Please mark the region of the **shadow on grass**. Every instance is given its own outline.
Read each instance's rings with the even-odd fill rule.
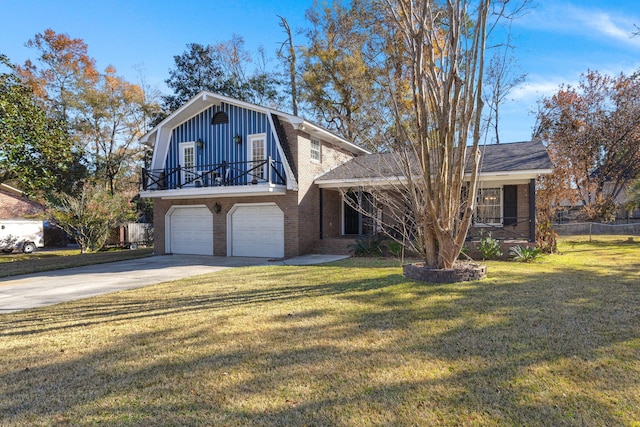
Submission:
[[[268,267],[229,272],[7,316],[2,326],[2,339],[34,337],[14,350],[12,368],[0,372],[0,411],[17,424],[42,417],[59,422],[86,423],[103,420],[122,425],[153,424],[299,425],[414,424],[602,425],[623,424],[640,417],[638,396],[640,337],[640,293],[636,263],[616,272],[596,273],[577,268],[536,271],[500,263],[490,264],[488,279],[480,282],[451,285],[418,284],[407,280],[388,266],[375,273],[357,270],[353,262],[328,266],[297,268]],[[29,353],[65,353],[63,339],[49,352],[36,348],[48,336],[70,336],[88,343],[85,351],[76,346],[72,352],[43,363]]]

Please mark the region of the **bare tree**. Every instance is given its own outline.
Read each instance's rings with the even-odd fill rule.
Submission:
[[[487,126],[492,129],[495,137],[494,142],[500,144],[499,130],[500,108],[514,88],[518,86],[524,82],[526,78],[526,73],[520,73],[514,58],[510,53],[512,49],[510,41],[510,29],[506,44],[500,50],[496,52],[489,62],[485,83],[485,92],[484,99],[489,111],[487,118]]]
[[[385,0],[392,31],[399,44],[398,55],[393,59],[401,62],[402,76],[409,80],[395,83],[397,100],[409,98],[404,104],[397,103],[397,118],[402,122],[409,120],[410,132],[405,132],[396,157],[406,177],[402,194],[409,208],[414,227],[416,246],[428,267],[452,268],[463,246],[471,221],[475,205],[474,197],[463,197],[467,194],[475,195],[478,180],[484,60],[486,43],[487,21],[491,4],[489,0],[475,1],[448,1],[442,5],[430,0]]]
[[[282,44],[278,52],[279,56],[284,59],[289,66],[289,78],[293,115],[298,115],[297,86],[296,81],[297,53],[293,42],[293,38],[290,27],[287,21],[284,17],[278,15],[281,21],[279,25],[284,28],[284,30],[287,35],[287,39]],[[282,53],[286,50],[286,54]]]
[[[352,161],[353,175],[361,177],[359,193],[345,194],[345,199],[366,216],[373,231],[381,231],[420,254],[426,267],[434,268],[453,268],[464,244],[474,214],[480,168],[485,54],[488,32],[499,19],[510,16],[506,9],[520,10],[522,3],[515,5],[510,1],[464,0],[439,2],[430,0],[380,0],[383,21],[387,23],[384,62],[388,73],[386,85],[395,116],[388,152]]]

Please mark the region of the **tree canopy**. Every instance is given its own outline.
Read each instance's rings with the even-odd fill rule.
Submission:
[[[19,187],[28,194],[45,194],[52,191],[64,189],[68,182],[68,175],[77,159],[71,141],[68,139],[64,123],[54,118],[48,117],[44,110],[36,101],[33,91],[22,83],[14,72],[8,58],[0,54],[0,67],[6,67],[8,71],[0,73],[0,182],[14,181],[19,183]]]
[[[246,49],[242,37],[234,35],[230,41],[213,44],[207,44],[191,43],[187,45],[187,50],[181,54],[174,56],[174,68],[169,70],[169,77],[165,82],[174,93],[163,96],[164,115],[173,111],[203,90],[214,92],[248,102],[266,105],[278,106],[282,104],[284,98],[280,91],[281,82],[278,74],[267,70],[264,52],[260,50],[254,58]],[[251,73],[248,69],[248,64],[254,64],[255,68]]]
[[[556,179],[569,191],[568,196],[583,206],[582,211],[587,220],[608,221],[614,218],[617,207],[616,199],[630,182],[640,174],[640,75],[627,76],[623,74],[616,76],[603,75],[596,71],[590,71],[582,76],[577,87],[562,86],[556,94],[542,100],[536,134],[547,141],[550,155],[554,163]]]
[[[48,28],[28,41],[27,45],[39,52],[36,61],[27,60],[24,65],[15,67],[23,82],[32,89],[40,105],[46,108],[50,117],[58,120],[68,136],[74,143],[74,150],[86,166],[89,175],[75,178],[82,181],[87,179],[104,185],[113,194],[117,189],[136,194],[138,179],[131,174],[138,173],[128,167],[139,168],[144,148],[139,145],[138,139],[146,129],[147,121],[146,112],[153,109],[140,86],[128,82],[118,76],[114,67],[108,65],[102,73],[95,68],[95,59],[88,55],[88,47],[82,39],[72,38],[66,34],[59,34]]]
[[[307,32],[308,46],[302,49],[301,80],[300,96],[304,103],[304,110],[315,121],[356,143],[376,150],[385,145],[387,128],[391,125],[391,111],[388,105],[388,92],[384,89],[383,82],[386,66],[384,59],[385,38],[379,17],[385,14],[381,3],[365,0],[347,2],[316,3],[307,12],[306,16],[311,25]]]

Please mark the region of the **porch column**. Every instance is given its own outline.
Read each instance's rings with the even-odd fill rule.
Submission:
[[[362,238],[363,234],[363,222],[362,205],[363,207],[362,200],[362,187],[359,187],[358,190],[358,234],[359,238]]]
[[[323,238],[323,189],[319,187],[319,239],[322,240]]]
[[[536,200],[535,194],[536,190],[535,189],[535,179],[530,179],[529,186],[529,218],[530,222],[529,233],[529,242],[535,242],[536,226],[536,211],[535,198]]]

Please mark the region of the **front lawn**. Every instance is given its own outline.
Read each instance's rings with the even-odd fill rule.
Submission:
[[[4,277],[63,269],[82,266],[133,259],[150,256],[153,254],[153,248],[145,248],[136,250],[122,249],[114,249],[102,251],[94,253],[81,254],[79,249],[41,250],[28,254],[16,252],[9,254],[0,254],[0,278]]]
[[[617,425],[640,426],[640,244],[619,237],[606,240],[565,239],[560,247],[564,255],[546,257],[536,263],[488,262],[488,278],[480,282],[450,285],[419,284],[405,279],[395,261],[352,259],[330,264],[304,267],[278,266],[244,268],[53,306],[0,316],[0,426],[64,425],[281,425],[353,426],[370,425]]]

